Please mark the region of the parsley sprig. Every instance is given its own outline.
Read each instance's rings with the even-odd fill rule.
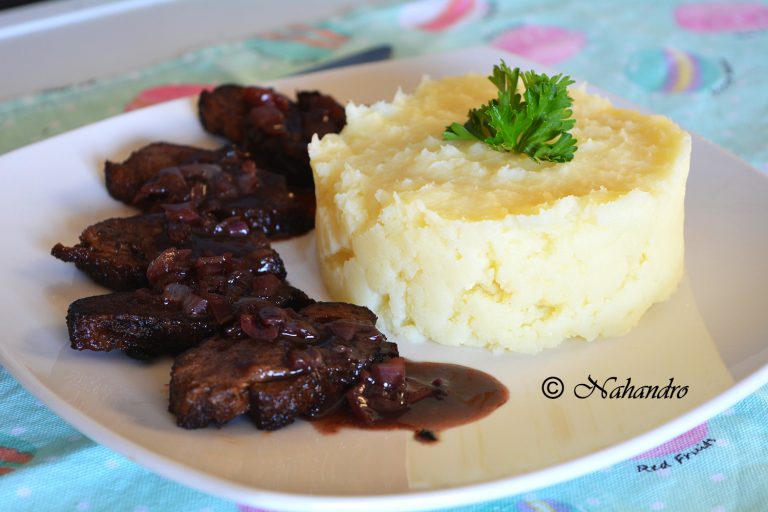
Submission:
[[[521,72],[519,68],[512,69],[502,60],[500,65],[496,65],[489,79],[498,89],[498,97],[487,104],[469,111],[467,120],[464,124],[454,123],[447,127],[443,135],[445,140],[481,140],[496,150],[524,153],[536,161],[568,162],[572,159],[577,148],[576,141],[568,131],[575,125],[571,109],[572,101],[566,88],[574,82],[569,77],[559,74],[551,77],[531,71]],[[525,88],[522,96],[517,90],[520,77]]]

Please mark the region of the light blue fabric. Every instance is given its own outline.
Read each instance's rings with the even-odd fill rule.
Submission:
[[[0,103],[0,152],[119,113],[128,105],[138,107],[183,93],[178,84],[202,85],[227,81],[255,82],[289,74],[372,49],[377,56],[390,50],[395,58],[486,43],[515,52],[566,72],[670,117],[768,172],[768,3],[752,1],[729,4],[664,1],[426,0],[419,2],[393,2],[383,7],[365,8],[311,26],[286,28],[236,44],[208,48],[139,72]],[[768,510],[768,390],[767,386],[733,408],[653,453],[571,481],[523,495],[454,510],[469,511],[761,511]],[[0,368],[0,511],[72,510],[117,511],[243,511],[248,509],[165,480],[82,436],[25,392],[9,374]],[[700,449],[681,464],[674,457]],[[657,471],[638,470],[656,465]]]

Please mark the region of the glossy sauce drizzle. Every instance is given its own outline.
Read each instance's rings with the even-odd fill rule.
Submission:
[[[361,420],[344,404],[324,415],[311,421],[317,430],[326,434],[334,433],[343,428],[356,428],[380,430],[405,429],[414,431],[416,439],[423,442],[437,441],[439,431],[478,420],[490,414],[508,400],[508,391],[504,385],[493,377],[481,371],[460,365],[444,363],[406,361],[406,373],[408,378],[439,389],[441,393],[423,399],[411,404],[405,412],[392,417],[384,417],[374,423],[366,423]]]

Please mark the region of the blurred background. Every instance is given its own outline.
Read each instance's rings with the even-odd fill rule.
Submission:
[[[208,45],[238,41],[263,31],[291,24],[311,22],[342,13],[354,7],[386,3],[381,0],[206,0],[0,0],[0,59],[3,69],[0,85],[0,101],[31,92],[58,87],[133,70],[162,61]]]

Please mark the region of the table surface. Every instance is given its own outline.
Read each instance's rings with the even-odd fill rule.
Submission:
[[[270,1],[255,4],[234,0],[213,4],[195,0],[144,1],[59,0],[53,4],[0,12],[0,60],[12,70],[0,82],[0,153],[125,111],[192,93],[204,85],[228,81],[254,83],[337,62],[395,58],[483,44],[518,54],[569,73],[671,118],[717,143],[768,174],[768,87],[768,2],[609,1],[569,2],[546,0],[440,0],[359,2],[340,0],[328,2]],[[685,466],[648,473],[638,471],[635,459],[546,489],[455,510],[572,511],[656,510],[685,511],[763,511],[768,504],[768,386],[646,457],[651,464],[712,438],[715,446]],[[40,404],[0,367],[0,510],[248,511],[249,507],[206,495],[162,478],[83,436]],[[207,19],[211,24],[189,36],[184,29]],[[72,68],[60,64],[79,52],[81,63]],[[135,26],[145,27],[147,33],[136,39]],[[135,52],[124,51],[131,38]]]

